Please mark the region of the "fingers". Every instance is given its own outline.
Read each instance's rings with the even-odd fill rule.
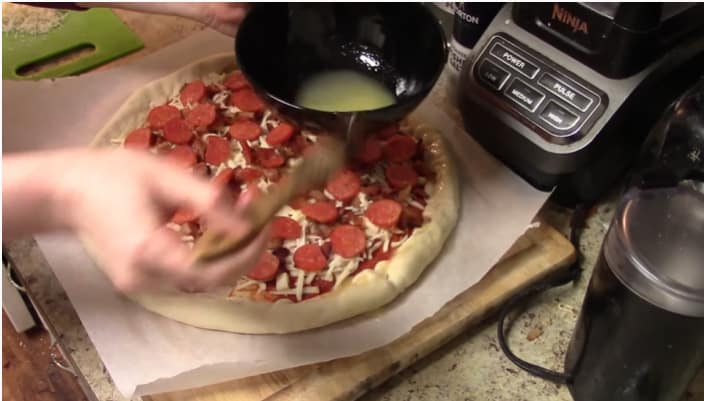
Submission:
[[[137,214],[117,218],[111,214],[109,226],[119,228],[121,233],[131,229],[131,238],[125,238],[120,242],[126,246],[125,255],[131,255],[124,270],[111,277],[119,289],[126,292],[162,286],[175,287],[191,291],[203,291],[222,285],[231,285],[257,263],[267,243],[268,233],[262,232],[244,249],[210,263],[193,265],[190,247],[182,241],[179,234],[163,226],[165,215],[178,208],[185,207],[194,211],[207,225],[207,229],[230,235],[244,235],[251,227],[242,210],[253,200],[250,192],[243,193],[235,204],[229,193],[203,180],[194,177],[184,171],[158,161],[145,161],[142,171],[149,171],[134,187],[143,191],[152,201],[142,205],[143,198],[133,194],[124,212]]]
[[[242,4],[228,4],[219,3],[215,4],[209,4],[204,6],[204,13],[200,21],[224,34],[234,37],[237,31],[239,25],[245,17],[247,10],[246,6]]]
[[[124,276],[116,284],[121,291],[133,291],[146,288],[155,288],[161,286],[170,286],[191,292],[198,291],[204,291],[221,286],[234,285],[241,276],[246,273],[256,264],[264,250],[268,239],[268,232],[263,232],[254,240],[243,249],[238,252],[209,263],[191,264],[190,251],[189,247],[182,243],[176,234],[167,229],[163,229],[156,232],[138,251],[134,261],[135,265],[130,270],[136,273],[131,277]]]
[[[240,277],[247,273],[256,265],[265,249],[268,239],[268,232],[262,232],[249,244],[243,249],[235,253],[229,255],[207,264],[193,265],[191,269],[198,272],[200,277],[198,290],[205,291],[216,287],[220,285],[234,285]]]
[[[242,216],[241,207],[235,207],[229,193],[223,189],[192,176],[182,171],[173,169],[168,166],[165,170],[154,176],[154,188],[160,201],[168,209],[173,210],[184,207],[194,210],[195,214],[204,218],[209,227],[231,235],[243,235],[249,227],[248,221]]]

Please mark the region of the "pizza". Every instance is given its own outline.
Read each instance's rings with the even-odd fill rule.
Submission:
[[[439,254],[458,217],[459,191],[452,160],[440,133],[408,119],[367,134],[356,155],[324,185],[299,196],[279,211],[270,224],[270,240],[266,251],[253,269],[233,285],[202,293],[187,293],[176,290],[144,292],[128,296],[148,310],[197,327],[243,333],[289,333],[320,327],[379,309],[408,289]],[[174,167],[191,171],[230,191],[234,199],[249,190],[259,197],[300,161],[305,150],[316,142],[322,133],[308,126],[299,126],[277,114],[254,91],[236,65],[232,54],[221,54],[199,61],[148,85],[131,96],[94,140],[93,146],[118,146],[152,153],[172,163]],[[167,227],[179,233],[183,241],[192,245],[203,232],[198,216],[186,209],[175,211]]]

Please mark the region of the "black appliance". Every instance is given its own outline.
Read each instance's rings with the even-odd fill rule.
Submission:
[[[537,188],[548,191],[555,189],[557,200],[569,204],[594,201],[616,182],[630,164],[647,134],[669,104],[704,74],[704,3],[514,3],[504,5],[476,44],[473,56],[465,62],[460,79],[459,103],[467,131],[488,150]]]

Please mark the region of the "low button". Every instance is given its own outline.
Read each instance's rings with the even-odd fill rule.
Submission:
[[[495,90],[500,90],[508,78],[510,74],[499,67],[495,64],[488,60],[484,60],[480,65],[478,72],[481,79]]]
[[[539,83],[546,88],[570,103],[582,111],[586,111],[592,103],[592,99],[584,96],[574,89],[574,87],[552,76],[551,74],[546,73],[540,78]]]
[[[515,79],[507,89],[506,88],[505,95],[511,100],[525,108],[532,113],[536,109],[545,96],[541,93],[524,83],[519,79]]]
[[[551,126],[559,130],[564,131],[574,127],[579,119],[579,117],[553,101],[550,101],[541,113],[539,117]]]

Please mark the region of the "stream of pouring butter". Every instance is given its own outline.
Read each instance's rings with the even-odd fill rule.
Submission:
[[[359,112],[383,108],[395,104],[396,99],[393,93],[383,84],[375,79],[364,74],[353,70],[331,70],[316,74],[305,80],[298,91],[296,97],[296,103],[307,108],[321,111],[334,112],[348,112],[344,137],[347,144],[347,156],[355,154],[360,142],[358,139],[362,133],[358,132],[359,126],[355,124]]]

